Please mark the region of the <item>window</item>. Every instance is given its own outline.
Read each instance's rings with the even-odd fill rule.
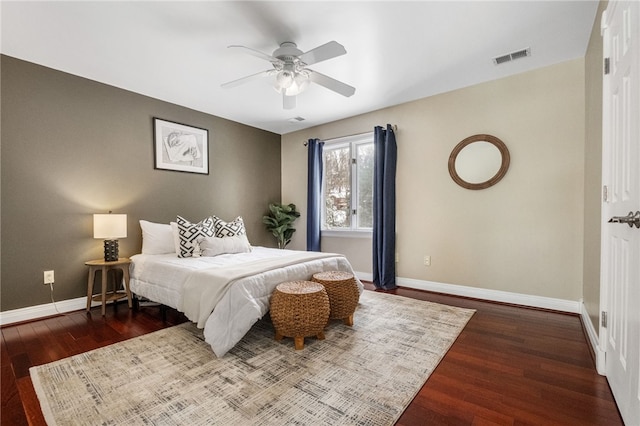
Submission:
[[[345,231],[364,231],[370,233],[373,223],[373,174],[374,156],[373,133],[343,138],[326,142],[323,151],[323,209],[322,213],[323,233],[334,231],[341,234]]]

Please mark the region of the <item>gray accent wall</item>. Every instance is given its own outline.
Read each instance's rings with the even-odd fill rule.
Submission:
[[[261,218],[270,202],[281,200],[281,139],[278,135],[183,107],[3,55],[0,59],[1,81],[1,256],[0,310],[4,311],[50,303],[50,289],[43,284],[43,270],[55,270],[54,294],[56,301],[86,296],[87,270],[84,261],[102,258],[102,241],[92,239],[92,214],[112,212],[128,214],[128,237],[120,240],[120,256],[130,256],[141,251],[139,219],[167,223],[179,214],[195,222],[213,213],[228,221],[240,215],[244,218],[249,239],[253,245],[273,246],[274,240],[263,227]],[[209,175],[154,170],[153,121],[155,117],[203,128],[209,131]],[[209,96],[204,87],[201,96]]]

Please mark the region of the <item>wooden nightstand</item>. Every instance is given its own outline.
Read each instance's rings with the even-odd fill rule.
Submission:
[[[85,265],[89,266],[88,284],[87,291],[87,312],[90,311],[92,301],[101,301],[102,305],[101,314],[105,315],[106,301],[115,301],[127,297],[129,308],[132,308],[132,298],[129,286],[129,265],[131,262],[129,258],[120,258],[116,261],[106,261],[103,259],[93,260],[85,262]],[[95,273],[101,270],[101,294],[93,296],[93,289],[95,278]],[[124,288],[124,292],[118,290],[119,284],[114,273],[116,269],[121,269],[123,273]],[[107,285],[108,277],[110,270],[113,276],[113,292],[107,295]]]

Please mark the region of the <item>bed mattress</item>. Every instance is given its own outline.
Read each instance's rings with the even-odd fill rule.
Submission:
[[[303,252],[256,247],[249,253],[227,254],[211,257],[178,258],[175,254],[151,255],[140,254],[132,256],[130,287],[135,294],[174,308],[182,312],[204,330],[205,339],[217,356],[222,356],[242,338],[255,322],[267,313],[271,293],[280,282],[310,279],[314,273],[331,270],[354,272],[345,256],[337,254],[318,254],[318,258],[304,259]],[[201,294],[207,294],[206,279],[207,274],[219,275],[228,270],[236,271],[228,285],[216,293],[215,302],[202,298],[202,305],[194,309],[192,301],[201,299]],[[284,266],[263,270],[254,265],[276,265],[279,261]],[[251,274],[237,274],[246,267],[246,271],[259,271]],[[362,292],[362,284],[356,279],[358,286]],[[193,286],[194,281],[200,286]]]

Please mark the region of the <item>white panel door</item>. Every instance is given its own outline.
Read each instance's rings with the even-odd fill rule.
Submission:
[[[639,1],[611,1],[603,18],[604,55],[606,59],[603,93],[603,181],[606,195],[602,210],[605,222],[602,226],[602,280],[601,303],[607,314],[607,326],[600,328],[601,347],[606,351],[605,370],[613,393],[625,423],[629,425],[640,425],[640,228],[629,222],[640,208],[640,24]]]

